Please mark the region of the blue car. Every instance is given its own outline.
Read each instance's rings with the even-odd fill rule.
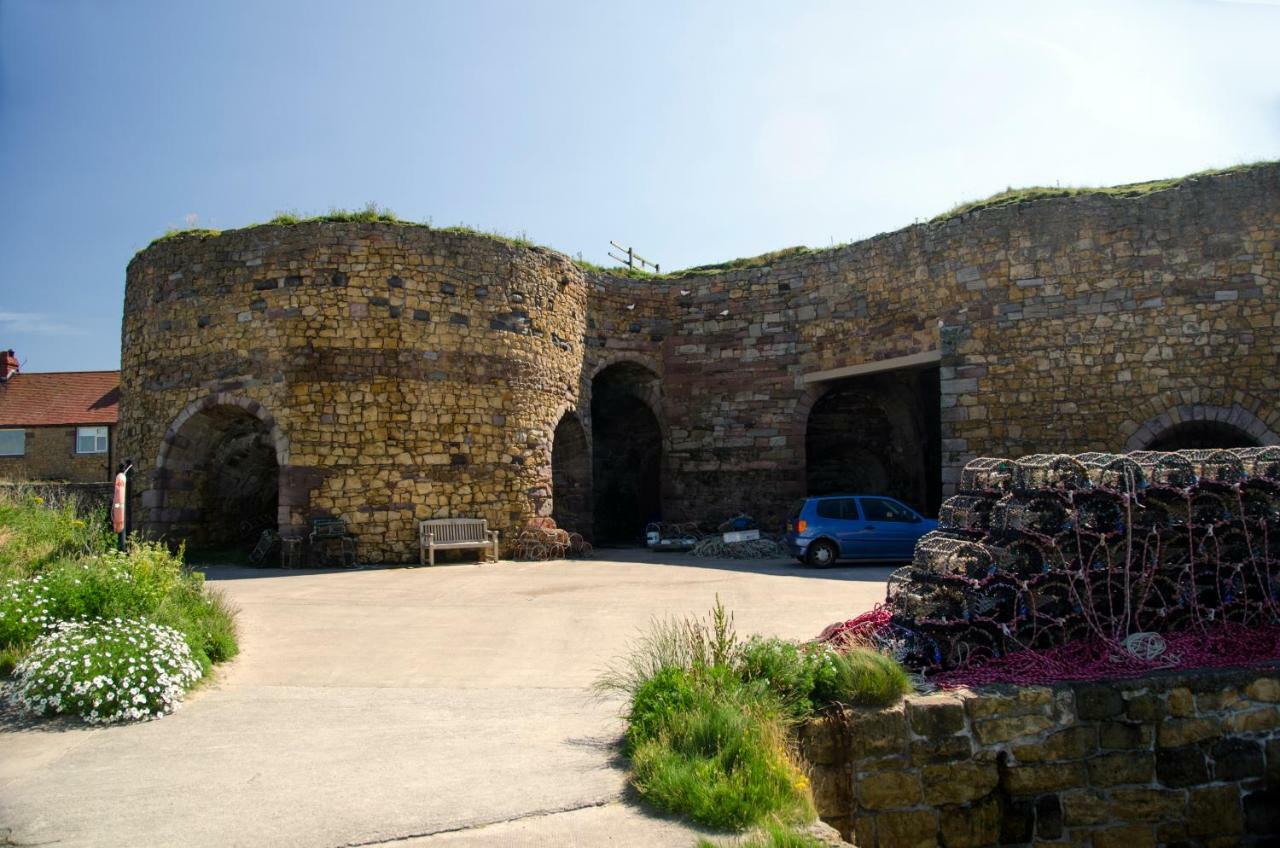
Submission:
[[[912,559],[916,543],[920,537],[937,528],[937,521],[922,516],[897,500],[882,496],[840,494],[806,498],[794,506],[787,522],[786,543],[791,553],[803,562],[816,567],[828,567],[843,559],[865,561],[906,561]]]

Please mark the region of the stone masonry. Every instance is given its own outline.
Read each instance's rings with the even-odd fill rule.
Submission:
[[[137,255],[128,268],[122,348],[121,450],[137,459],[144,483],[143,524],[155,532],[182,535],[209,512],[201,476],[208,445],[224,427],[260,428],[279,464],[278,525],[296,533],[313,517],[342,516],[359,538],[361,560],[412,560],[416,520],[440,516],[482,516],[507,534],[553,509],[552,440],[565,415],[577,417],[590,450],[592,380],[612,364],[635,363],[655,378],[645,394],[662,430],[661,509],[667,520],[716,519],[743,507],[771,526],[805,489],[808,412],[846,374],[936,368],[940,490],[949,494],[964,463],[976,455],[1132,450],[1186,419],[1218,420],[1258,443],[1279,442],[1280,165],[1184,181],[1174,188],[1133,199],[1088,195],[986,209],[824,251],[796,251],[716,270],[637,280],[589,269],[556,252],[479,235],[394,223],[305,223],[163,239]]]
[[[1032,687],[990,687],[911,697],[889,710],[860,709],[812,721],[801,730],[801,751],[808,760],[819,814],[862,848],[1019,845],[1142,848],[1159,845],[1198,846],[1272,845],[1280,829],[1280,676],[1273,670],[1154,675],[1129,681]]]

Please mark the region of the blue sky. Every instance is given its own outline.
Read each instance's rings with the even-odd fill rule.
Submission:
[[[673,269],[801,244],[820,246],[893,230],[1010,185],[1128,183],[1280,155],[1280,0],[1150,0],[1146,2],[706,2],[702,3],[290,2],[0,0],[0,347],[15,347],[29,371],[117,368],[124,273],[129,258],[158,234],[190,224],[225,229],[261,221],[284,209],[312,213],[374,201],[404,218],[518,234],[602,264],[613,238]]]

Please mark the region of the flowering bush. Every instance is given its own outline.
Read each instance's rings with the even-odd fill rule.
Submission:
[[[0,647],[25,645],[32,641],[55,622],[50,610],[47,587],[38,575],[30,579],[11,579],[0,584]]]
[[[29,653],[17,664],[9,684],[9,700],[22,710],[35,715],[76,714],[93,725],[156,718],[171,711],[188,688],[201,678],[202,668],[193,658],[184,636],[172,628],[147,622],[118,619],[61,623],[36,640]]]

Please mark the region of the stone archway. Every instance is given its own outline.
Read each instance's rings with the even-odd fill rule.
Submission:
[[[592,506],[593,532],[596,543],[633,543],[642,540],[645,524],[662,518],[662,478],[664,433],[660,417],[660,383],[654,371],[634,361],[619,361],[602,368],[591,379]]]
[[[280,494],[282,472],[288,465],[288,442],[271,415],[255,400],[220,392],[193,403],[181,412],[167,430],[157,457],[150,490],[143,495],[143,527],[148,533],[201,546],[224,547],[249,547],[264,528],[279,530],[287,521]]]
[[[553,432],[551,457],[552,477],[552,517],[559,527],[592,539],[592,470],[591,453],[585,430],[576,413],[567,410],[561,418]]]
[[[1223,407],[1204,404],[1180,406],[1152,418],[1143,424],[1127,439],[1125,450],[1172,450],[1198,448],[1214,448],[1280,445],[1280,437],[1268,427],[1264,421],[1242,406]]]
[[[882,494],[892,496],[931,516],[936,513],[941,501],[941,446],[939,404],[939,370],[935,368],[888,371],[832,381],[821,394],[814,394],[805,425],[805,487],[808,495],[843,493]]]

